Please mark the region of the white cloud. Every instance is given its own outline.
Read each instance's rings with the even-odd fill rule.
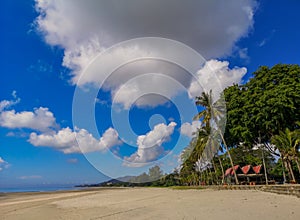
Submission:
[[[27,111],[17,112],[13,109],[8,111],[7,109],[19,103],[21,99],[17,95],[16,91],[13,91],[12,94],[14,100],[4,100],[0,102],[0,126],[13,129],[18,128],[26,128],[35,130],[40,131],[48,131],[54,128],[57,128],[56,120],[53,113],[47,108],[42,107],[36,108],[32,111]],[[7,136],[11,136],[14,134],[10,132]]]
[[[251,59],[250,58],[248,54],[248,48],[241,48],[243,49],[239,48],[238,52],[238,56],[242,59],[246,60],[247,62]]]
[[[133,78],[112,92],[113,102],[122,104],[125,109],[129,109],[133,105],[140,107],[147,106],[154,107],[158,105],[162,105],[177,95],[184,87],[182,86],[173,78],[176,77],[176,68],[170,68],[170,70],[175,70],[172,72],[166,71],[166,73],[174,74],[171,78],[166,75],[155,73],[144,74]],[[186,81],[188,79],[183,79]],[[185,77],[181,77],[182,79]]]
[[[272,39],[276,32],[276,29],[273,29],[269,35],[269,36],[266,37],[258,43],[258,46],[261,47],[265,46],[268,42]]]
[[[78,153],[82,152],[84,153],[96,151],[103,151],[114,146],[122,144],[120,140],[119,140],[117,131],[112,128],[107,129],[99,140],[95,138],[86,129],[79,129],[71,130],[69,127],[58,130],[59,126],[56,122],[54,115],[48,108],[41,107],[39,108],[35,108],[33,112],[29,111],[16,112],[15,110],[3,111],[0,112],[0,126],[13,129],[18,128],[24,128],[36,131],[31,133],[28,141],[35,146],[44,146],[53,147],[65,153]],[[23,137],[28,136],[24,133],[8,132],[7,137],[17,136]],[[11,106],[12,101],[8,101],[6,102],[2,101],[4,108]],[[4,163],[3,159],[0,157],[0,164]],[[15,91],[13,93],[14,98],[17,98]]]
[[[0,112],[0,126],[8,128],[27,128],[40,131],[48,131],[52,128],[57,127],[56,120],[52,112],[50,112],[48,108],[45,108],[41,107],[39,108],[35,108],[33,112],[29,111],[17,112],[15,110],[5,111]]]
[[[144,163],[150,162],[156,159],[161,156],[165,153],[164,149],[162,146],[163,143],[169,140],[171,135],[173,134],[175,126],[178,125],[174,122],[172,122],[168,125],[166,125],[162,123],[155,126],[153,130],[149,132],[145,135],[142,135],[138,136],[137,141],[138,148],[137,152],[136,152],[129,157],[125,157],[124,160],[125,159],[124,165],[127,166],[142,166],[146,164]]]
[[[17,94],[15,90],[12,93],[12,95],[14,99],[15,100],[4,100],[0,102],[0,112],[1,112],[6,109],[9,108],[14,105],[18,104],[21,100],[21,99],[17,97]]]
[[[94,136],[84,129],[76,129],[73,131],[68,127],[62,129],[55,133],[49,134],[38,134],[34,132],[30,134],[29,142],[35,146],[41,146],[52,147],[67,154],[72,153],[85,153],[99,151],[104,151],[114,146],[121,144],[121,143],[118,137],[118,133],[112,128],[107,129],[99,140],[93,137]]]
[[[202,51],[205,56],[217,56],[224,55],[240,37],[245,36],[253,24],[253,15],[256,4],[254,0],[237,1],[233,0],[224,1],[194,1],[166,0],[162,1],[158,0],[129,0],[121,2],[117,0],[104,1],[102,0],[89,0],[85,1],[77,0],[70,1],[60,0],[36,0],[36,8],[40,15],[36,21],[39,29],[44,35],[47,43],[54,45],[59,45],[66,49],[66,54],[71,53],[73,55],[65,55],[75,61],[71,63],[66,62],[66,65],[71,67],[80,65],[87,62],[80,60],[84,57],[88,57],[102,48],[100,47],[108,47],[117,42],[137,37],[154,36],[169,38],[181,41],[193,47]]]
[[[12,96],[15,98],[13,99],[18,99],[16,90],[15,89],[12,93]]]
[[[21,138],[28,137],[28,133],[26,132],[20,131],[14,132],[16,131],[11,131],[7,133],[6,136],[7,137],[20,137]]]
[[[95,98],[95,103],[106,106],[110,105],[109,104],[107,100],[103,100],[98,98]]]
[[[190,138],[194,136],[194,134],[201,125],[201,122],[199,121],[194,121],[191,123],[185,122],[187,123],[182,124],[180,130],[181,134],[186,135],[184,136],[190,137]]]
[[[4,169],[9,167],[11,165],[9,163],[5,161],[1,156],[0,159],[0,171],[2,171]]]
[[[175,0],[130,0],[124,1],[112,0],[108,1],[100,0],[89,0],[85,1],[77,0],[70,1],[60,0],[36,0],[36,9],[39,15],[36,20],[37,28],[43,35],[47,43],[51,45],[58,45],[64,49],[64,56],[62,65],[70,69],[72,77],[71,82],[77,84],[82,72],[99,53],[116,43],[138,37],[147,37],[151,36],[167,38],[183,42],[194,49],[207,58],[218,57],[230,54],[235,44],[241,37],[246,36],[253,25],[253,16],[257,1],[251,0],[237,1],[233,0],[221,1],[203,1],[191,0],[187,1]],[[105,82],[107,88],[114,96],[119,90],[123,93],[116,99],[125,106],[131,104],[126,101],[128,94],[143,94],[143,88],[149,86],[148,82],[131,83],[134,87],[139,84],[139,88],[124,86],[124,83],[129,79],[142,74],[146,71],[151,72],[168,74],[165,69],[169,69],[166,64],[160,64],[156,72],[144,63],[140,64],[144,70],[132,72],[125,70]],[[138,47],[128,48],[120,48],[114,56],[107,55],[106,61],[123,60],[130,54],[135,53],[142,57],[151,53],[151,47],[146,50]],[[86,79],[80,80],[81,85],[91,83],[97,83],[101,79],[105,78],[104,73],[97,72],[86,77]],[[171,76],[187,87],[191,80],[187,77],[182,78]],[[153,80],[156,88],[164,88],[167,80]],[[172,96],[177,94],[178,90],[170,86],[168,95]],[[162,99],[153,99],[144,103],[161,104]],[[178,71],[177,75],[183,75],[182,70]]]
[[[189,95],[192,99],[192,97],[198,96],[202,93],[203,89],[207,92],[212,89],[214,94],[218,94],[224,89],[229,86],[233,85],[234,83],[239,84],[241,81],[243,76],[247,73],[247,69],[245,67],[239,68],[241,67],[235,67],[230,69],[228,61],[208,60],[203,68],[198,71],[197,75],[197,79],[192,82],[189,88]],[[218,86],[215,78],[213,77],[215,74],[221,85]],[[200,83],[202,85],[199,85],[199,81]]]
[[[0,102],[0,112],[6,108],[12,105],[11,101],[5,100],[4,100]]]

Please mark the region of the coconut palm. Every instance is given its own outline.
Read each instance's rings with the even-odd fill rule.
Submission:
[[[295,131],[294,129],[292,136],[293,136],[293,140],[294,144],[292,149],[291,152],[295,162],[296,162],[299,174],[300,174],[300,164],[299,160],[300,154],[299,149],[300,151],[300,129],[296,129]],[[300,122],[295,123],[300,127]]]
[[[219,163],[221,168],[222,176],[222,184],[224,181],[224,171],[222,163],[219,157],[218,156],[218,151],[223,149],[221,148],[220,141],[219,132],[216,130],[210,127],[206,127],[205,125],[199,132],[198,136],[198,140],[203,143],[203,151],[201,157],[202,160],[207,161],[211,161],[215,171],[215,173],[217,172],[216,167],[216,166],[213,159],[214,157],[218,157]]]
[[[194,178],[194,175],[196,171],[200,171],[201,173],[201,169],[197,170],[197,164],[198,166],[200,160],[203,161],[203,160],[207,161],[207,158],[212,158],[211,154],[207,149],[206,145],[211,142],[210,141],[210,127],[202,127],[197,130],[194,135],[196,136],[191,140],[191,141],[188,146],[184,149],[181,155],[181,159],[183,162],[181,170],[181,175],[184,176],[183,180],[188,180],[188,178],[187,177],[192,175]]]
[[[194,135],[196,136],[192,138],[192,139],[188,146],[184,149],[181,155],[181,159],[184,163],[183,163],[183,166],[188,165],[186,163],[191,163],[195,164],[202,156],[205,149],[205,146],[207,142],[210,132],[209,130],[202,128],[201,128],[197,130],[197,131]]]
[[[286,128],[285,132],[280,131],[278,135],[273,136],[271,139],[271,143],[275,145],[279,151],[282,157],[284,163],[288,171],[290,177],[293,182],[296,182],[293,170],[291,164],[292,159],[296,162],[299,173],[300,173],[299,157],[298,146],[299,148],[300,139],[299,130],[291,131],[287,128]]]
[[[224,146],[229,158],[234,174],[234,176],[236,184],[239,184],[239,182],[235,171],[233,162],[227,145],[219,125],[222,120],[224,120],[224,111],[225,113],[224,104],[221,98],[218,101],[214,102],[213,99],[212,91],[211,89],[209,93],[202,92],[201,96],[196,97],[196,105],[201,105],[204,109],[197,114],[194,118],[196,120],[201,120],[202,118],[202,123],[205,124],[205,128],[213,127],[218,133]]]

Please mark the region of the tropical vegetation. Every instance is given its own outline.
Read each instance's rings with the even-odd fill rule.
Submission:
[[[278,64],[271,68],[264,66],[259,68],[248,82],[242,85],[233,85],[225,89],[222,95],[215,97],[213,91],[206,91],[196,98],[196,105],[201,106],[201,110],[193,119],[202,121],[202,125],[197,131],[189,144],[184,150],[181,156],[183,162],[180,174],[182,183],[187,185],[208,184],[220,184],[224,183],[224,170],[232,168],[235,184],[239,184],[239,180],[234,169],[234,165],[257,165],[262,164],[264,169],[264,182],[267,183],[271,180],[278,182],[288,182],[293,183],[300,182],[300,164],[299,160],[300,136],[300,67],[297,65],[292,65]],[[223,130],[221,125],[225,122],[227,127]],[[226,105],[226,112],[224,108]]]

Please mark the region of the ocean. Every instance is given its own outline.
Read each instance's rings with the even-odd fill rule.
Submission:
[[[28,187],[4,188],[0,188],[0,193],[4,193],[21,192],[45,192],[60,191],[77,190],[81,189],[82,188],[71,186],[52,186],[50,187]]]

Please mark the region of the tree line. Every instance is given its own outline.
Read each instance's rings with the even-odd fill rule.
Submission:
[[[263,66],[253,73],[253,77],[246,83],[242,85],[233,85],[225,89],[220,97],[215,100],[214,95],[212,91],[204,92],[196,98],[196,105],[200,106],[201,110],[194,118],[194,120],[200,120],[202,125],[195,134],[188,146],[185,148],[181,156],[183,163],[180,172],[181,181],[185,184],[192,185],[204,183],[207,184],[217,184],[224,183],[224,170],[231,167],[233,171],[234,183],[239,185],[239,180],[235,172],[234,165],[254,165],[263,164],[265,181],[272,179],[278,181],[295,183],[300,181],[299,151],[300,141],[300,69],[299,65],[291,65],[279,64],[270,68]],[[226,122],[226,128],[220,127]]]

